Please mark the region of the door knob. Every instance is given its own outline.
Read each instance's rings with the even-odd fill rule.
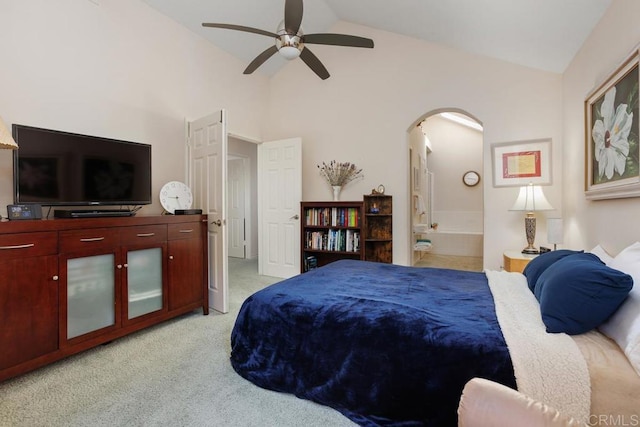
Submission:
[[[297,220],[299,219],[299,215],[297,214],[288,219],[293,220]]]
[[[212,221],[212,224],[214,224],[218,226],[221,226],[222,225],[222,221],[219,219],[216,221]]]

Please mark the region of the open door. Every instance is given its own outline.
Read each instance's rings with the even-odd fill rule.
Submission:
[[[212,308],[225,314],[229,309],[229,299],[227,245],[226,200],[226,188],[225,184],[227,161],[227,136],[225,111],[221,110],[215,113],[188,123],[188,180],[193,192],[194,206],[203,210],[208,216],[209,274],[209,301]]]
[[[285,278],[291,277],[300,273],[300,204],[302,192],[301,138],[292,139],[264,142],[258,146],[259,177],[258,181],[259,213],[259,273],[270,276]]]
[[[245,181],[248,159],[244,158],[231,158],[227,160],[227,189],[228,231],[228,256],[238,258],[246,258],[246,196],[247,189]]]

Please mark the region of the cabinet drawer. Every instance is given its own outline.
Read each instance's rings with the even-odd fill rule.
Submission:
[[[199,222],[190,222],[192,223],[170,224],[168,226],[168,239],[173,240],[193,238],[200,238],[200,228],[203,224]]]
[[[3,259],[33,257],[32,256],[54,255],[57,254],[58,246],[58,237],[56,232],[37,232],[33,233],[21,233],[0,235],[0,256]]]
[[[149,225],[151,226],[129,227],[125,227],[121,229],[120,233],[121,245],[131,245],[163,242],[167,240],[167,225]]]
[[[60,232],[60,253],[66,253],[89,249],[100,249],[111,248],[119,246],[119,234],[117,229],[99,228],[94,229],[90,229],[67,231]]]

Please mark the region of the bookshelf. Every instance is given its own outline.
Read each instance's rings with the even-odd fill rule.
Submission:
[[[301,202],[301,271],[304,272],[340,259],[363,259],[364,253],[362,248],[363,202],[334,201],[332,202]]]
[[[363,232],[365,237],[364,240],[364,260],[373,261],[387,263],[392,263],[393,259],[392,242],[392,196],[380,194],[363,195],[364,223]]]

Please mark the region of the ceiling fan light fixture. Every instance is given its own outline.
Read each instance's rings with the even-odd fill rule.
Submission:
[[[279,53],[285,58],[289,60],[291,60],[295,59],[299,57],[302,50],[298,48],[293,46],[284,46],[279,49]]]
[[[300,36],[298,35],[281,34],[279,38],[276,39],[276,46],[280,54],[285,58],[289,60],[295,59],[299,57],[304,45]]]
[[[362,37],[342,34],[324,33],[311,34],[305,35],[301,26],[303,15],[303,0],[285,0],[285,19],[280,22],[276,33],[255,28],[240,25],[220,23],[202,23],[206,27],[228,29],[261,35],[275,39],[275,43],[258,55],[244,70],[244,74],[251,74],[278,51],[283,57],[289,60],[300,58],[317,76],[324,80],[330,77],[329,72],[319,59],[304,44],[313,44],[343,46],[363,48],[374,48],[373,40]]]

